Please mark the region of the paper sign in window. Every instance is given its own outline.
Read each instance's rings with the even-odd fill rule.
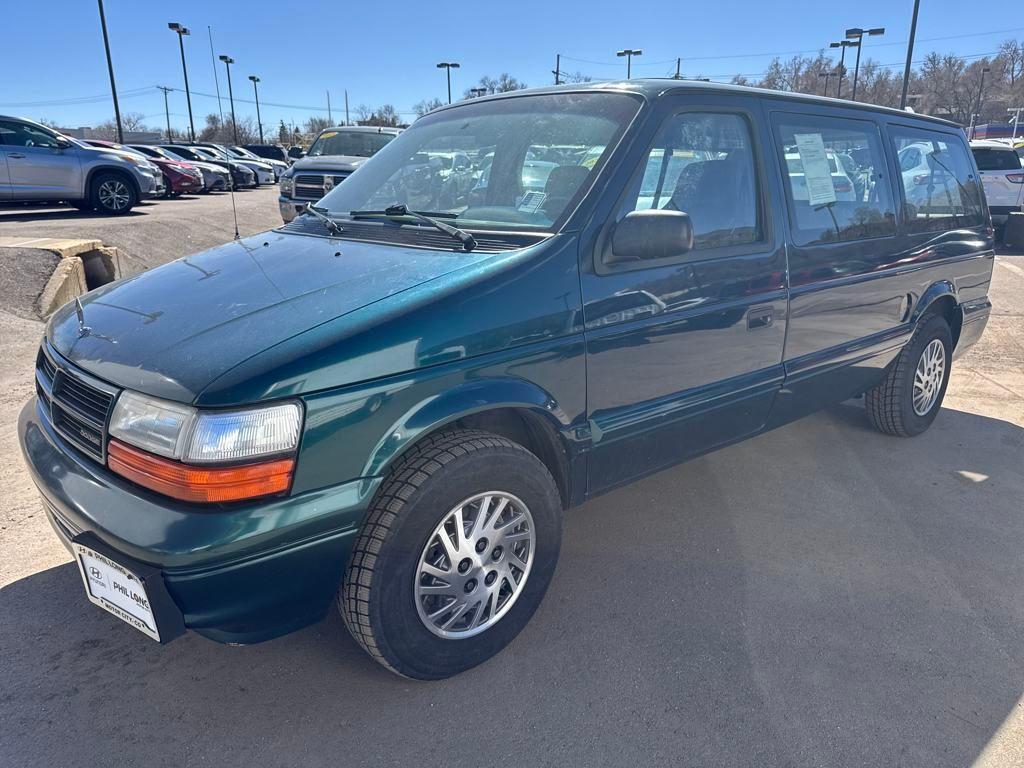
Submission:
[[[821,134],[795,134],[794,137],[801,160],[808,197],[808,201],[811,206],[818,206],[836,202],[836,195],[830,166]]]

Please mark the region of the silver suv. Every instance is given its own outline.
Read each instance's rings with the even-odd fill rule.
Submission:
[[[156,166],[142,158],[114,150],[83,145],[44,126],[24,119],[0,115],[0,201],[64,201],[81,210],[94,209],[102,213],[118,215],[127,213],[139,200],[157,196],[163,192],[162,172]]]

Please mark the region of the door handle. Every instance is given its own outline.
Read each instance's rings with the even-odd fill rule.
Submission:
[[[747,330],[753,330],[771,327],[774,321],[774,309],[771,307],[754,307],[747,311]]]
[[[10,152],[6,154],[10,158],[16,158],[20,159],[25,158],[25,154],[18,152]]]

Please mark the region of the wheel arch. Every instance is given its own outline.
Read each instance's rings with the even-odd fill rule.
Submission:
[[[937,314],[945,318],[949,324],[954,350],[959,339],[963,320],[963,312],[957,297],[955,287],[948,281],[939,281],[930,285],[918,302],[911,319],[912,325],[916,327],[925,316],[931,314]]]
[[[542,461],[555,479],[564,506],[568,508],[573,498],[571,463],[572,448],[565,434],[569,427],[569,419],[551,395],[529,381],[513,379],[498,379],[471,382],[423,401],[403,415],[374,447],[364,469],[364,476],[387,474],[408,451],[426,437],[447,429],[476,429],[498,434],[522,445]]]
[[[126,169],[116,166],[110,166],[104,165],[90,168],[86,176],[83,193],[85,197],[91,196],[91,188],[93,181],[98,174],[105,173],[114,173],[128,180],[135,192],[137,199],[141,200],[142,194],[138,181],[131,172]]]

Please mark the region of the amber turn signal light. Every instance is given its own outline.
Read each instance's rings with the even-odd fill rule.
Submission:
[[[209,503],[229,502],[282,493],[289,489],[295,461],[292,457],[226,467],[207,467],[180,463],[137,449],[113,438],[108,444],[108,467],[114,472],[139,485],[167,496],[188,502]]]

